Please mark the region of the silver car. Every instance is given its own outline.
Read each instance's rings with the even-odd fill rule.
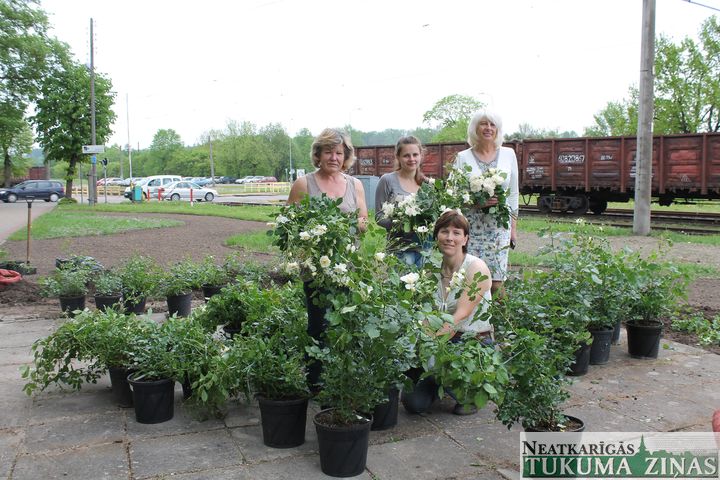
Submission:
[[[180,181],[171,183],[164,187],[160,194],[163,200],[170,200],[174,201],[185,200],[190,200],[190,194],[192,190],[193,201],[202,201],[211,202],[218,196],[218,192],[214,189],[200,186],[190,181]]]

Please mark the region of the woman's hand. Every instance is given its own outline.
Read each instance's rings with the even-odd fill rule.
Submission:
[[[485,204],[480,206],[479,208],[485,208],[495,206],[498,204],[498,200],[497,197],[492,197],[488,199],[488,200]]]

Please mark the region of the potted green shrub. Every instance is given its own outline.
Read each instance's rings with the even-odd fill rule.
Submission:
[[[231,347],[231,355],[240,373],[241,382],[248,398],[256,397],[260,407],[264,444],[276,448],[289,448],[304,444],[309,390],[306,378],[306,349],[310,344],[310,339],[306,331],[306,320],[305,311],[302,307],[302,295],[297,287],[289,285],[284,287],[265,290],[257,299],[263,308],[265,314],[254,316],[255,308],[250,308],[251,313],[242,328],[241,334],[235,337]]]
[[[122,293],[122,280],[119,274],[112,270],[103,270],[96,273],[93,278],[94,296],[95,306],[100,310],[104,310],[121,305]]]
[[[93,347],[93,339],[88,335],[93,331],[96,318],[92,312],[85,311],[61,324],[56,330],[46,337],[36,340],[31,347],[33,358],[32,365],[25,365],[21,367],[21,376],[28,381],[22,389],[29,395],[43,391],[51,385],[55,384],[61,387],[68,386],[75,390],[79,390],[84,383],[95,383],[104,372],[105,366],[97,360]]]
[[[241,327],[247,316],[248,305],[247,301],[249,295],[253,292],[258,293],[259,289],[256,283],[247,281],[231,284],[226,287],[218,294],[209,299],[205,309],[197,316],[197,321],[209,332],[214,333],[219,326],[222,327],[226,335],[230,338],[240,331]]]
[[[509,373],[509,380],[504,390],[502,401],[497,407],[496,414],[498,419],[509,427],[518,422],[526,429],[540,429],[550,431],[565,431],[583,427],[582,420],[569,418],[562,413],[562,405],[569,395],[566,390],[568,382],[565,376],[575,359],[575,353],[580,345],[588,340],[587,321],[587,305],[583,303],[582,290],[567,285],[568,279],[558,270],[543,271],[532,270],[522,272],[522,277],[509,279],[505,284],[506,293],[501,302],[493,302],[487,312],[495,328],[495,336],[503,356],[503,362]]]
[[[133,366],[134,372],[127,377],[132,390],[136,421],[140,423],[154,424],[170,420],[174,415],[174,385],[176,380],[184,377],[185,366],[175,350],[176,339],[172,334],[172,323],[165,322],[161,325],[155,324],[151,330],[142,338],[137,339],[136,348],[133,352]]]
[[[60,268],[55,270],[49,275],[40,279],[41,290],[41,294],[48,297],[58,297],[62,311],[69,316],[73,316],[75,311],[83,310],[85,307],[85,297],[88,292],[88,286],[89,274],[87,270],[79,269]]]
[[[188,260],[172,265],[169,270],[160,276],[159,283],[159,292],[166,297],[168,308],[168,316],[176,315],[186,317],[191,313],[192,289],[199,285],[198,266]]]
[[[151,258],[138,255],[134,255],[120,266],[119,273],[122,280],[122,293],[124,306],[127,313],[133,313],[140,314],[144,312],[147,297],[153,295],[157,288],[159,278],[161,273],[159,268],[155,261]]]
[[[199,277],[204,298],[206,302],[214,295],[220,292],[223,287],[230,283],[231,277],[226,264],[218,265],[213,256],[207,256],[198,267]]]
[[[636,253],[629,257],[629,268],[628,283],[626,287],[630,297],[628,317],[626,324],[628,339],[628,353],[635,358],[657,358],[659,351],[659,344],[663,327],[662,317],[671,313],[676,306],[679,299],[685,297],[688,280],[687,276],[682,274],[677,267],[670,263],[657,260],[660,252],[655,252],[644,259],[640,254]]]

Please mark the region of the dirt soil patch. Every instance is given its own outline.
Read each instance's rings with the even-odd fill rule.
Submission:
[[[51,272],[55,267],[55,258],[64,258],[70,255],[90,255],[107,267],[118,265],[135,253],[153,257],[164,266],[186,258],[198,261],[211,254],[221,259],[238,249],[226,247],[223,242],[232,235],[266,229],[265,223],[216,217],[167,214],[142,214],[145,216],[182,220],[183,225],[158,229],[151,229],[101,236],[38,240],[32,242],[31,263],[37,267],[39,274],[25,277],[23,281],[0,290],[0,308],[6,310],[11,306],[34,316],[38,314],[34,309],[44,310],[55,307],[57,300],[41,298],[38,293],[37,278]],[[709,319],[720,312],[720,278],[700,278],[690,286],[688,300],[693,309],[702,310]],[[676,243],[667,253],[667,258],[681,262],[712,265],[720,269],[720,247],[682,243]],[[658,239],[643,237],[610,237],[610,243],[617,248],[626,246],[646,253],[658,248]],[[535,253],[540,246],[548,241],[533,233],[525,234],[520,233],[517,250],[528,253]],[[26,252],[25,241],[7,241],[1,247],[9,253],[8,259],[24,260]],[[666,329],[665,338],[693,345],[697,343],[694,336]],[[247,252],[248,259],[265,262],[273,257],[267,254]],[[720,348],[708,348],[719,354]],[[162,307],[160,303],[155,310]]]

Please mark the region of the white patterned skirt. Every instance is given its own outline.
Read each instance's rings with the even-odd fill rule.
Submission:
[[[470,232],[467,252],[482,259],[487,265],[491,272],[493,281],[505,281],[507,274],[508,256],[510,240],[510,230],[499,226],[492,215],[483,213],[481,209],[472,209],[466,214],[470,227]]]

